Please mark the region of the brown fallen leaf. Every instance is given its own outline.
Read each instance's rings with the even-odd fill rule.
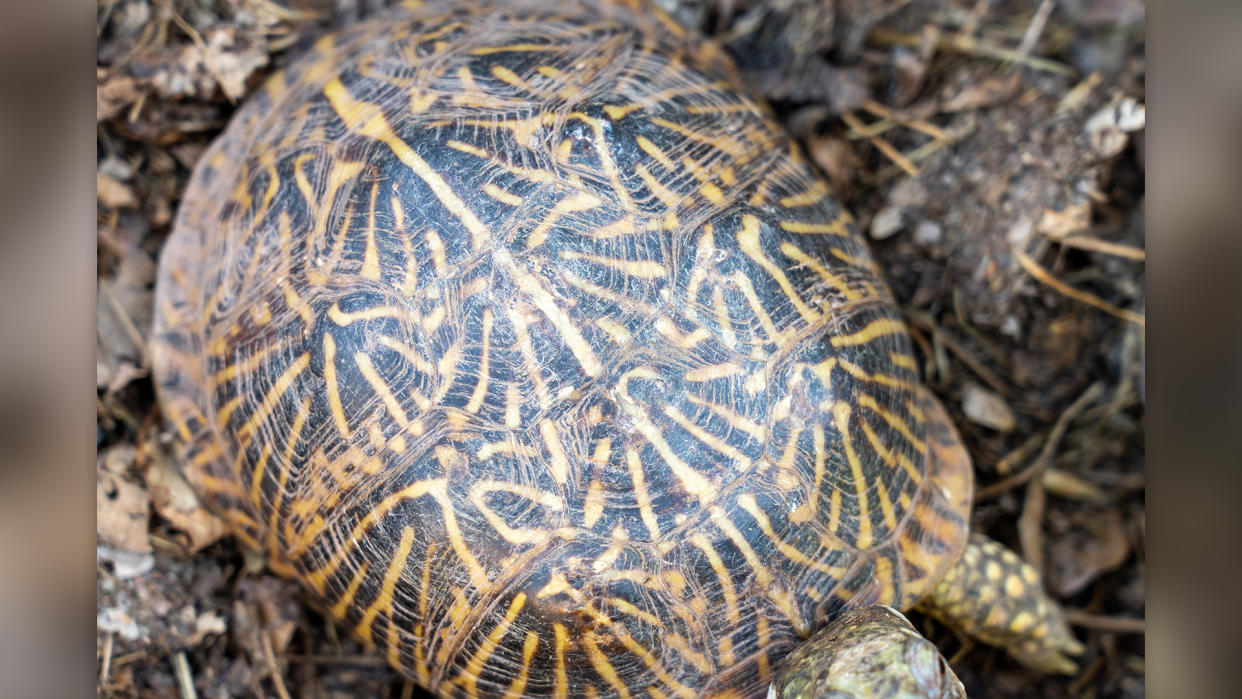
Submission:
[[[1059,238],[1084,231],[1089,228],[1091,220],[1091,208],[1090,203],[1084,200],[1070,204],[1060,211],[1045,209],[1037,228],[1039,232],[1054,238]]]
[[[206,37],[207,57],[205,62],[225,95],[232,100],[240,100],[246,93],[245,85],[251,74],[268,63],[269,57],[265,47],[258,43],[244,43],[253,37],[239,37],[235,29],[231,27],[220,27],[209,32]]]
[[[126,453],[131,464],[133,457],[133,448],[117,447],[102,456],[97,467],[97,535],[101,543],[114,549],[137,553],[148,553],[152,550],[148,535],[150,496],[145,488],[128,480],[122,475],[125,469]]]
[[[138,100],[141,94],[137,81],[133,77],[113,73],[100,69],[97,74],[97,122],[109,119],[119,114],[126,108]]]
[[[959,85],[952,85],[942,98],[941,110],[945,112],[953,112],[973,110],[993,106],[1011,99],[1017,92],[1020,85],[1020,72],[1015,72],[1008,76],[996,77],[980,80],[973,76]]]
[[[863,162],[846,139],[825,136],[812,138],[809,144],[809,153],[816,164],[825,172],[836,191],[844,191],[853,180]]]
[[[170,523],[173,528],[186,533],[189,540],[189,552],[196,552],[219,540],[227,531],[225,522],[202,506],[201,502],[169,458],[157,448],[149,450],[154,456],[146,472],[146,480],[155,511]]]
[[[114,209],[137,207],[138,202],[137,197],[131,188],[123,183],[116,180],[101,172],[97,172],[97,200],[106,207]]]
[[[1122,565],[1130,554],[1130,544],[1122,516],[1115,507],[1079,511],[1074,515],[1071,531],[1062,536],[1054,538],[1049,550],[1048,584],[1058,596],[1067,597],[1078,593],[1099,576]]]

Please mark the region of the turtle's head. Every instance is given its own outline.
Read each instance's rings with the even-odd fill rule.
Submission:
[[[809,699],[813,698],[846,699],[881,697],[888,699],[907,698],[966,699],[964,688],[934,644],[922,637],[902,614],[887,606],[870,606],[849,610],[795,649],[786,658],[769,691],[769,699]]]

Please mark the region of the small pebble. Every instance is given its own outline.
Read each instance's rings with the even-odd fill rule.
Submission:
[[[965,388],[962,403],[963,413],[973,422],[998,431],[1007,433],[1013,431],[1016,427],[1016,418],[1012,410],[1001,396],[990,390],[973,383],[968,383]]]
[[[879,211],[872,220],[870,227],[870,236],[876,240],[882,240],[891,237],[903,228],[903,215],[901,210],[890,206]]]
[[[914,236],[916,243],[925,246],[931,246],[939,243],[943,236],[943,229],[938,223],[929,220],[919,221],[914,232]]]

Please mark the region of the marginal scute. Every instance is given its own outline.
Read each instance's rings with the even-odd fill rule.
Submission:
[[[844,608],[875,602],[907,606],[961,553],[970,498],[969,464],[941,409],[919,383],[911,342],[863,240],[761,105],[744,94],[723,54],[636,0],[579,0],[555,8],[527,0],[462,5],[434,0],[327,37],[269,81],[239,112],[194,173],[161,261],[154,349],[156,384],[192,484],[281,570],[298,576],[336,618],[419,684],[443,694],[761,694],[786,652]]]

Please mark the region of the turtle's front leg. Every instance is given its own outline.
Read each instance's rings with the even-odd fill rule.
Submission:
[[[919,603],[917,608],[986,643],[1004,648],[1012,656],[1027,666],[1043,672],[1073,674],[1078,666],[1066,656],[1082,654],[1083,646],[1071,633],[1058,605],[1045,591],[1035,570],[1016,554],[1000,544],[979,534],[972,534],[966,549],[957,563]]]

